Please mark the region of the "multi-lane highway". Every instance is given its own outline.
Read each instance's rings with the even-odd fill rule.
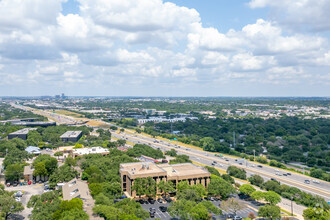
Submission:
[[[112,135],[117,138],[125,139],[133,143],[143,143],[160,149],[164,151],[174,149],[180,154],[184,154],[189,156],[191,160],[198,162],[205,165],[214,166],[220,169],[226,170],[230,165],[236,166],[242,168],[246,170],[248,176],[256,174],[262,176],[266,181],[272,178],[277,180],[283,184],[296,187],[302,190],[313,194],[318,195],[325,198],[327,202],[330,198],[330,184],[327,182],[319,180],[303,175],[285,170],[264,165],[262,165],[248,161],[243,161],[234,157],[227,156],[224,158],[220,158],[214,155],[214,153],[206,152],[199,150],[178,145],[169,142],[156,139],[139,134],[134,134],[127,132],[119,134],[115,132],[112,132]],[[310,183],[305,183],[305,180],[310,180]],[[289,172],[292,175],[288,175]]]
[[[275,179],[283,184],[296,187],[306,192],[323,197],[326,201],[330,201],[330,184],[327,182],[309,177],[301,174],[272,167],[265,165],[261,165],[257,163],[248,161],[237,160],[237,158],[229,156],[225,156],[225,158],[220,158],[215,156],[214,153],[206,152],[201,149],[200,150],[182,146],[173,142],[156,139],[140,134],[136,134],[127,130],[124,132],[119,134],[112,131],[112,135],[117,138],[124,139],[133,143],[141,143],[146,144],[164,151],[171,149],[175,149],[180,154],[184,154],[189,156],[191,160],[198,162],[202,164],[212,166],[212,164],[219,169],[227,170],[228,166],[233,165],[245,169],[248,177],[255,174],[262,176],[266,180]],[[75,119],[75,118],[47,111],[38,110],[13,104],[11,106],[23,108],[34,112],[34,113],[43,115],[57,121],[71,123],[80,121],[82,119]],[[104,124],[110,125],[112,124],[104,122]],[[309,183],[306,183],[305,180],[309,180]],[[289,172],[292,175],[288,175]]]

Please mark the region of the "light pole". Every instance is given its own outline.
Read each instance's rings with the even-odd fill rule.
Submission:
[[[291,216],[293,216],[293,194],[291,197]]]
[[[254,157],[254,162],[255,160],[255,149],[253,149]]]

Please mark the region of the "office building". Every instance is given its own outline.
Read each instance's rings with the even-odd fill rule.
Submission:
[[[172,165],[168,164],[157,164],[149,162],[139,162],[135,163],[128,163],[120,164],[120,171],[122,186],[122,190],[134,198],[136,195],[135,191],[132,191],[132,187],[136,178],[143,178],[152,177],[158,184],[161,180],[168,181],[172,181],[175,187],[180,181],[187,181],[191,185],[198,184],[202,184],[205,188],[209,184],[211,175],[208,171],[203,168],[196,165],[190,163],[176,164]]]
[[[32,130],[36,130],[38,128],[26,128],[19,130],[12,133],[8,134],[8,139],[19,138],[23,139],[24,140],[28,139],[27,138],[28,133]]]
[[[63,142],[77,142],[82,136],[82,131],[68,131],[66,132],[62,135],[60,137]]]

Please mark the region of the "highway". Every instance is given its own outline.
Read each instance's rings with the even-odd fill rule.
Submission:
[[[214,161],[216,162],[215,167],[225,170],[231,165],[241,168],[245,169],[248,177],[257,174],[263,177],[266,181],[271,179],[271,178],[275,179],[283,184],[296,187],[306,192],[323,197],[328,202],[330,198],[330,184],[324,181],[319,180],[293,172],[276,168],[264,165],[262,165],[262,168],[258,167],[259,164],[248,161],[243,161],[239,159],[235,161],[238,158],[227,156],[223,159],[215,156],[214,153],[206,152],[200,150],[189,148],[164,141],[148,137],[143,135],[126,133],[118,134],[116,132],[112,132],[112,136],[117,138],[124,139],[133,143],[141,143],[149,145],[155,148],[158,148],[163,151],[174,149],[180,154],[184,154],[189,156],[191,160],[206,165],[211,166]],[[307,179],[310,180],[310,184],[303,182]],[[283,174],[287,174],[289,172],[291,173],[291,175],[283,176]],[[313,180],[316,180],[320,183],[314,183]],[[281,176],[275,174],[279,173]],[[238,163],[241,162],[242,166]]]
[[[243,168],[247,173],[248,177],[255,174],[262,176],[266,181],[272,178],[275,179],[283,184],[296,187],[304,191],[321,197],[330,202],[330,183],[297,173],[266,165],[262,165],[262,167],[258,167],[259,163],[257,163],[239,159],[236,162],[237,157],[228,156],[224,159],[215,156],[214,153],[206,152],[201,149],[201,150],[185,147],[169,141],[165,141],[153,138],[140,134],[136,134],[126,130],[123,133],[111,132],[113,137],[126,140],[133,143],[141,143],[149,145],[155,148],[159,148],[163,151],[174,149],[180,154],[184,154],[189,156],[191,160],[205,165],[212,166],[212,162],[216,168],[226,170],[231,165]],[[82,119],[76,119],[72,117],[46,111],[29,108],[12,104],[12,106],[32,111],[36,114],[40,114],[58,122],[71,124]],[[292,175],[283,176],[283,174],[287,174],[289,171]],[[104,122],[105,125],[111,126],[111,123]],[[305,180],[310,180],[309,184],[305,183]],[[277,173],[281,175],[276,175]]]

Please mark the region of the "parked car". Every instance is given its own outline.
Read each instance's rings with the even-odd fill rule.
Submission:
[[[31,185],[32,183],[32,181],[28,181],[28,185]]]
[[[148,201],[150,204],[154,204],[155,202],[155,200],[151,198],[149,198]]]
[[[171,203],[172,201],[172,199],[168,197],[169,198],[165,198],[165,200],[167,203]]]
[[[163,206],[160,206],[159,208],[161,212],[166,212],[167,211],[167,207]]]
[[[141,204],[144,204],[146,202],[142,199],[141,199],[137,201]]]
[[[11,187],[9,186],[12,184],[8,183],[6,185],[7,187]]]
[[[149,212],[150,218],[154,218],[155,216],[155,212]]]
[[[287,173],[287,175],[291,175],[291,173]]]
[[[240,216],[236,216],[232,219],[235,220],[241,220],[244,219]]]
[[[149,208],[150,213],[151,212],[154,212],[155,214],[156,210],[156,209],[151,207],[152,208]]]
[[[163,203],[163,200],[160,198],[159,198],[156,200],[160,203]]]

